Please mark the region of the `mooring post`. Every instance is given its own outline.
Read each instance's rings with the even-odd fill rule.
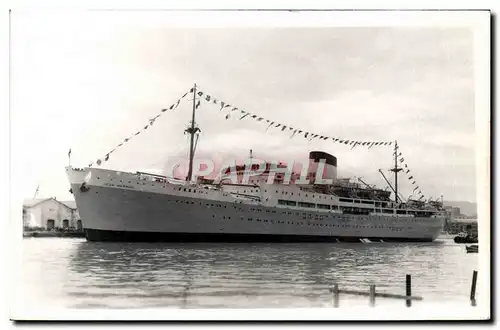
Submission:
[[[475,295],[476,289],[477,275],[478,273],[475,269],[473,272],[473,275],[471,289],[470,297],[471,303],[472,306],[476,306],[476,302]]]
[[[407,297],[411,297],[411,275],[407,274],[406,277],[406,295]],[[406,305],[407,307],[411,307],[412,304],[411,299],[407,299],[406,301]]]
[[[338,284],[335,284],[332,291],[333,293],[333,304],[334,308],[338,308],[339,306],[339,291]]]
[[[375,285],[370,285],[370,307],[374,307],[375,303]]]

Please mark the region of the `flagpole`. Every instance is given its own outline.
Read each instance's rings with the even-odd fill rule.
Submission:
[[[394,168],[391,169],[392,172],[394,172],[395,180],[395,185],[394,189],[395,195],[395,201],[397,204],[399,199],[398,196],[398,172],[402,170],[402,168],[398,168],[397,160],[398,158],[398,152],[397,154],[398,149],[397,140],[395,140],[394,155]]]
[[[39,185],[38,183],[36,190],[34,194],[33,199],[35,199],[39,191]]]
[[[190,139],[190,146],[189,163],[189,167],[188,171],[187,180],[186,181],[190,182],[192,178],[193,159],[194,155],[194,146],[195,124],[195,120],[196,98],[196,84],[195,82],[193,89],[193,103],[192,118],[191,125],[190,129],[188,129],[191,136]]]
[[[68,156],[68,166],[71,167],[71,149],[69,149]]]

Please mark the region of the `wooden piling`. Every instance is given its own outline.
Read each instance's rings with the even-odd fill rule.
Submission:
[[[407,297],[411,297],[411,275],[407,274],[406,277],[406,295]],[[407,299],[406,301],[406,305],[407,307],[411,307],[412,304],[411,299]]]
[[[375,285],[370,285],[370,307],[374,307],[375,305]]]
[[[338,284],[335,284],[332,291],[333,295],[333,304],[334,308],[338,308],[339,306],[339,289]]]
[[[332,288],[329,289],[330,293],[332,293],[333,305],[337,309],[339,306],[339,302],[340,294],[350,295],[367,296],[369,297],[370,306],[374,308],[376,297],[383,298],[401,299],[406,301],[406,306],[411,308],[412,304],[412,300],[420,301],[424,298],[417,296],[412,296],[411,283],[411,275],[406,275],[406,290],[405,295],[401,294],[388,293],[380,292],[376,292],[376,285],[369,285],[369,291],[364,290],[360,290],[340,289],[338,284],[334,284]],[[477,272],[475,272],[473,283],[473,286],[471,294],[471,300],[475,293],[475,283],[477,276]]]
[[[471,289],[470,298],[471,304],[472,306],[476,306],[476,301],[475,297],[476,289],[477,276],[478,272],[475,270],[474,269],[473,273]]]

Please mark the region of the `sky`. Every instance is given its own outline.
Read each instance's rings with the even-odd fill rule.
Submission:
[[[68,163],[68,149],[72,149],[71,164],[81,168],[102,157],[124,139],[143,127],[163,108],[170,106],[196,83],[202,91],[236,107],[286,125],[323,135],[353,140],[386,141],[397,140],[404,158],[425,195],[450,200],[476,202],[474,64],[472,30],[466,27],[399,27],[395,26],[341,27],[204,27],[173,26],[160,14],[113,12],[86,12],[56,13],[34,11],[13,14],[11,21],[11,121],[12,152],[24,197],[31,198],[39,185],[39,197],[54,196],[62,200],[71,198],[64,168]],[[266,131],[266,125],[234,116],[227,120],[217,105],[202,104],[196,114],[201,133],[196,154],[217,159],[247,156],[251,148],[255,157],[273,160],[297,159],[306,160],[310,150],[321,150],[337,156],[339,177],[356,176],[381,188],[387,186],[377,169],[383,169],[387,175],[393,161],[391,147],[355,148],[324,141],[293,137],[277,128]],[[188,138],[183,132],[190,119],[192,106],[187,98],[175,110],[166,112],[148,129],[117,150],[102,167],[129,171],[144,170],[161,173],[173,158],[188,156]],[[400,187],[405,197],[411,193],[412,186],[403,176]]]

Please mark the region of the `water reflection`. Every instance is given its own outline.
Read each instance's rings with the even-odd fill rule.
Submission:
[[[202,243],[170,244],[112,243],[78,242],[76,248],[69,251],[68,277],[69,287],[64,291],[68,301],[72,301],[73,306],[81,307],[98,303],[111,307],[126,308],[150,307],[200,308],[215,307],[221,308],[304,307],[328,306],[331,300],[327,289],[334,283],[347,287],[366,286],[374,282],[381,291],[404,292],[405,274],[412,274],[415,294],[423,295],[428,299],[452,299],[457,296],[467,296],[470,275],[477,264],[476,256],[465,254],[461,246],[445,243],[399,244],[394,243],[350,244],[313,243],[309,244],[206,244]]]

